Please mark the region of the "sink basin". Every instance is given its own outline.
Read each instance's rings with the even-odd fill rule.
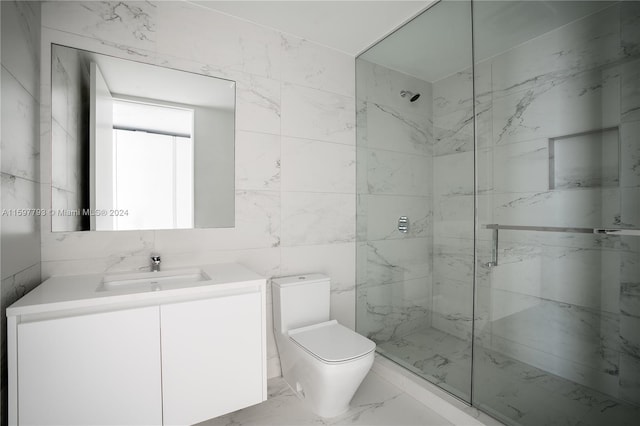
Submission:
[[[152,272],[131,273],[108,275],[104,277],[97,291],[133,290],[142,291],[157,291],[162,290],[163,286],[211,280],[209,276],[199,268],[192,268],[190,269],[181,269]]]

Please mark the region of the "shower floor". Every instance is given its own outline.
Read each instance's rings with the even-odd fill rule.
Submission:
[[[536,425],[614,425],[618,426],[636,425],[640,416],[640,407],[638,407],[514,359],[486,349],[475,347],[475,381],[483,385],[475,387],[473,404],[509,424]],[[471,346],[469,342],[433,328],[424,328],[397,339],[379,344],[378,349],[382,354],[463,399],[468,400],[470,391]]]

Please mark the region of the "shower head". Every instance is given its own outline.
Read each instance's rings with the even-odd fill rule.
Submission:
[[[410,102],[415,102],[420,96],[419,92],[415,94],[409,91],[402,90],[400,93],[401,97],[406,98],[408,95]]]

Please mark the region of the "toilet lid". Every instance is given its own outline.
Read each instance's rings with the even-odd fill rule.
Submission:
[[[376,345],[373,341],[341,325],[336,320],[332,320],[318,324],[289,331],[289,335],[296,343],[315,356],[326,362],[341,362],[360,357],[374,350]]]

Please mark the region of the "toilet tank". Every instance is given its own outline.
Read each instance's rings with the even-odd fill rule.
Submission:
[[[330,278],[321,274],[308,274],[277,278],[272,279],[272,291],[273,307],[274,329],[283,333],[289,330],[330,320]]]

